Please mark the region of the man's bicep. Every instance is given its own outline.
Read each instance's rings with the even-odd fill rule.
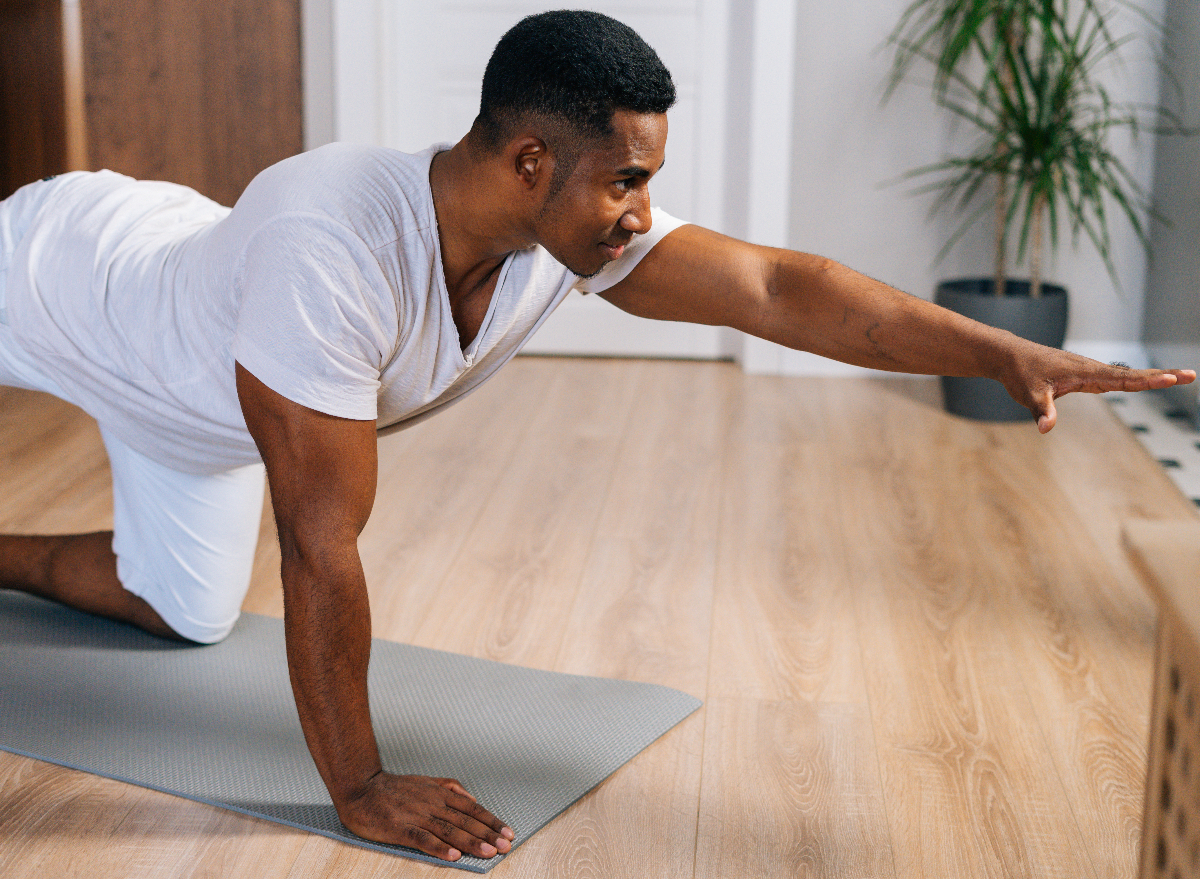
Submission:
[[[763,249],[695,225],[685,225],[671,232],[653,247],[625,279],[598,294],[627,312],[646,318],[745,328],[752,322],[747,319],[762,306],[766,293],[767,260]]]
[[[299,539],[354,539],[367,521],[374,500],[377,472],[376,422],[341,418],[315,411],[278,394],[238,363],[236,367],[237,391],[246,423],[265,463],[277,522],[282,532]]]

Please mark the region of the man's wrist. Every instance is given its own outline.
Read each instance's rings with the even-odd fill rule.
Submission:
[[[340,811],[367,796],[369,790],[379,777],[383,775],[383,767],[376,762],[374,768],[361,774],[355,773],[332,779],[327,784],[327,788],[335,807]]]

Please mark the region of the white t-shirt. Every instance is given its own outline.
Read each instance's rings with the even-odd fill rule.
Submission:
[[[537,245],[507,258],[478,335],[463,351],[446,291],[429,177],[430,161],[443,144],[413,156],[384,148],[334,144],[278,163],[256,177],[231,211],[177,184],[134,181],[112,172],[72,173],[50,181],[41,207],[15,249],[8,277],[8,320],[19,341],[64,394],[140,453],[182,472],[218,472],[259,460],[236,399],[234,360],[275,391],[314,410],[351,419],[376,420],[380,427],[411,425],[473,390],[512,357],[572,288],[598,293],[623,279],[656,242],[683,223],[655,209],[652,231],[634,238],[621,257],[587,282],[578,278]]]

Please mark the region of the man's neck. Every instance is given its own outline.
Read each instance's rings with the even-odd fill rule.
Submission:
[[[461,346],[466,348],[477,334],[489,307],[501,267],[510,253],[536,243],[513,211],[502,182],[496,179],[495,169],[471,157],[469,145],[463,139],[451,149],[434,155],[429,173],[437,222],[444,277]]]
[[[451,149],[435,155],[431,167],[430,176],[446,283],[453,299],[456,295],[468,295],[494,275],[509,253],[535,244],[531,233],[513,212],[511,201],[491,166],[472,157],[467,142],[463,139]]]

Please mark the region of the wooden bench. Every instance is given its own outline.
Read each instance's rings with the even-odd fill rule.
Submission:
[[[1160,606],[1154,683],[1140,876],[1144,879],[1184,879],[1200,875],[1200,522],[1167,522],[1131,521],[1125,525],[1125,546]]]

